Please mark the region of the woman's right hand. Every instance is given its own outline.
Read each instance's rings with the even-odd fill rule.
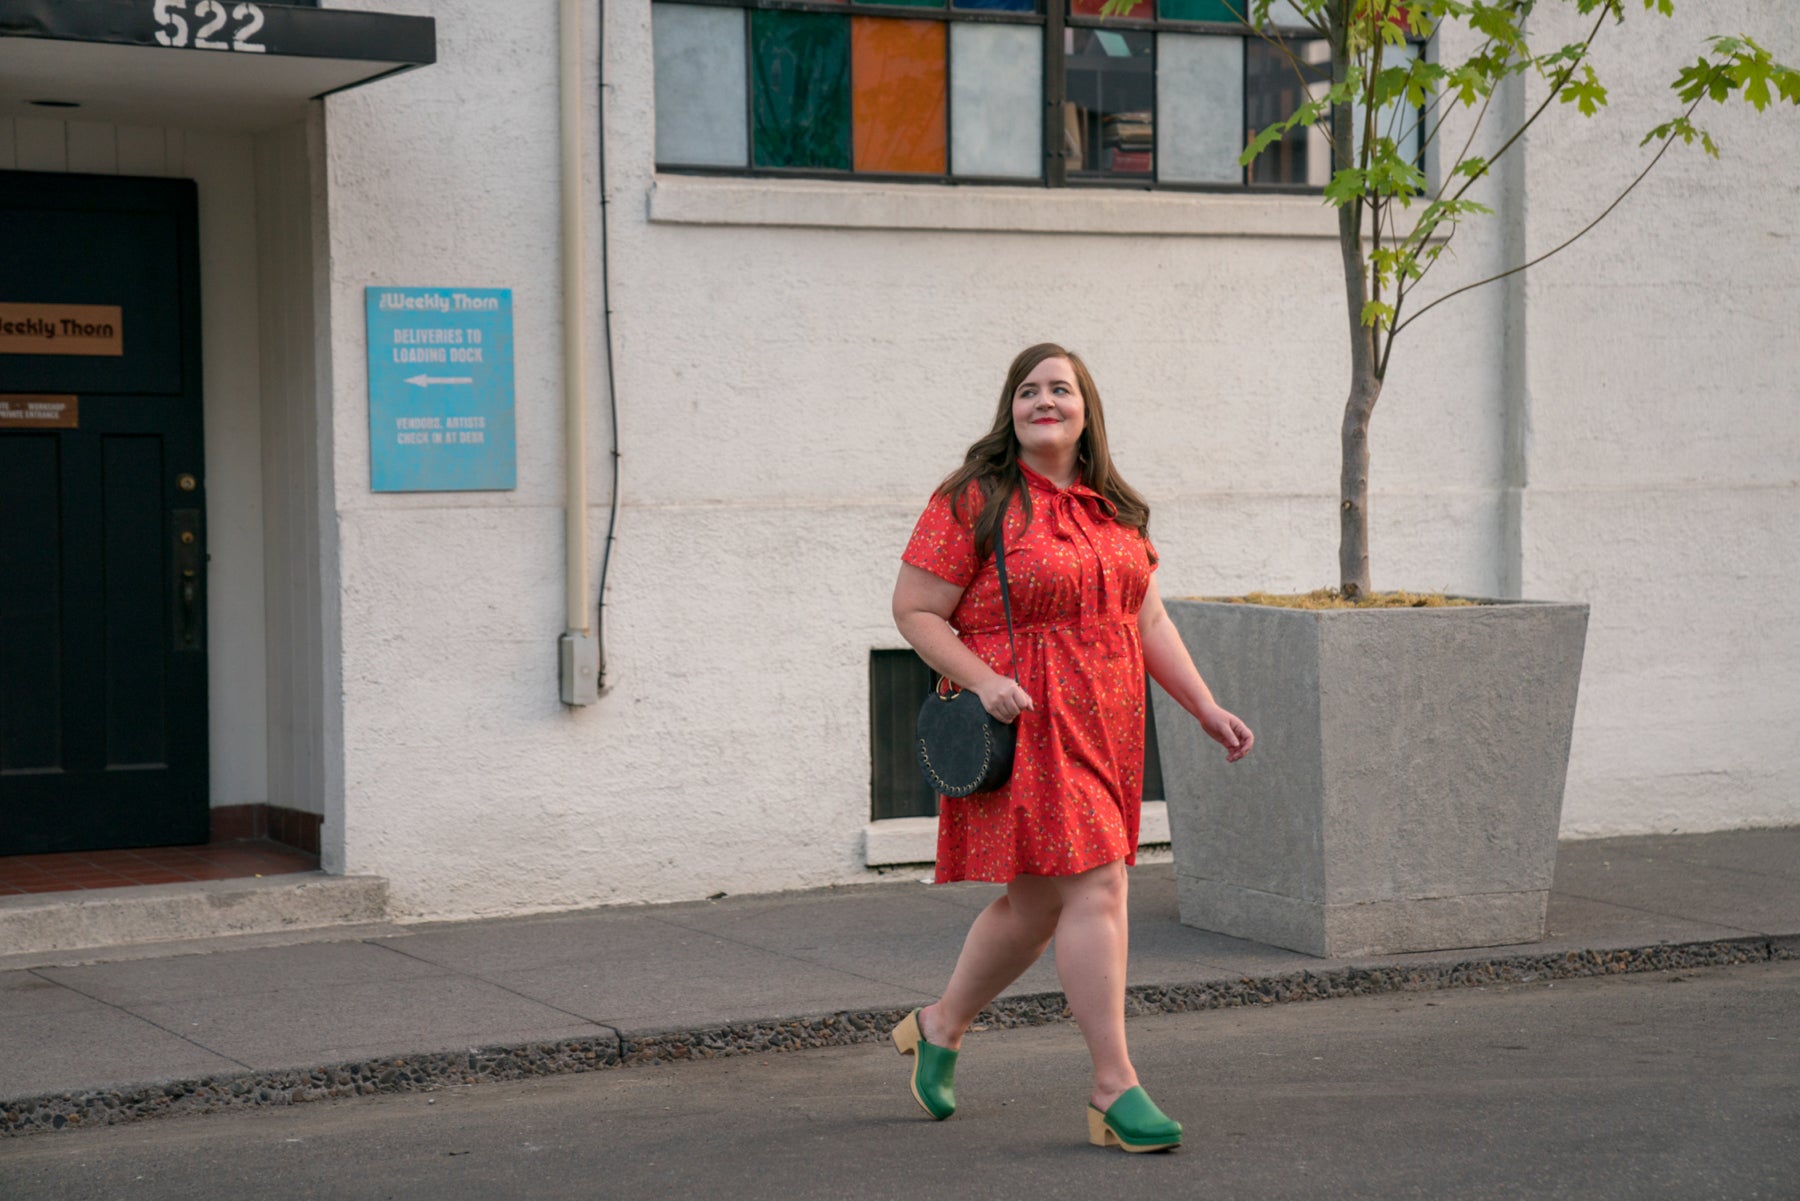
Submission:
[[[1015,680],[996,674],[983,685],[973,688],[988,714],[1003,723],[1010,723],[1016,720],[1020,713],[1035,708],[1032,698]]]

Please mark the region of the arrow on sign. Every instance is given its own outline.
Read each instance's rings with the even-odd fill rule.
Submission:
[[[473,385],[473,377],[437,377],[422,374],[406,378],[404,382],[419,387],[427,387],[433,385]]]

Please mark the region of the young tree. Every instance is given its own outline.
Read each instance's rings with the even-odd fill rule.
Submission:
[[[1316,86],[1289,118],[1258,130],[1240,158],[1246,165],[1295,128],[1317,129],[1331,146],[1332,173],[1323,196],[1337,208],[1351,342],[1351,377],[1341,430],[1339,589],[1348,598],[1370,592],[1368,521],[1369,424],[1400,334],[1432,308],[1465,292],[1525,270],[1565,249],[1606,218],[1679,141],[1718,157],[1715,141],[1692,119],[1702,103],[1741,99],[1760,111],[1780,100],[1800,105],[1800,72],[1782,64],[1749,36],[1708,38],[1695,64],[1683,68],[1671,85],[1683,108],[1644,135],[1641,145],[1659,144],[1642,171],[1586,227],[1545,253],[1492,276],[1465,284],[1408,313],[1408,302],[1445,253],[1461,222],[1493,211],[1468,194],[1553,106],[1593,117],[1608,101],[1591,61],[1593,47],[1608,25],[1626,20],[1634,0],[1290,0],[1289,8],[1323,40],[1329,51],[1329,87]],[[1486,157],[1470,153],[1501,83],[1529,72],[1543,82],[1543,97]],[[1554,2],[1593,20],[1583,40],[1540,52],[1526,36],[1533,10]],[[1476,49],[1459,63],[1403,54],[1410,39],[1426,39],[1451,22],[1465,26]],[[1245,22],[1286,55],[1303,84],[1318,74],[1269,28],[1272,0],[1238,0]],[[1423,147],[1439,145],[1440,181],[1433,190],[1417,159]],[[1445,153],[1446,128],[1458,131],[1459,109],[1475,110],[1454,158]],[[1672,17],[1674,0],[1641,0],[1644,12]],[[1142,0],[1107,0],[1105,15],[1127,15]]]

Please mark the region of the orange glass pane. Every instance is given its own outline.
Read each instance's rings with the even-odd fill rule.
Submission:
[[[946,25],[942,22],[869,17],[852,17],[853,147],[855,171],[942,173],[946,171]]]

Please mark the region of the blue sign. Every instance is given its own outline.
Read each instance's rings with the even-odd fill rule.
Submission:
[[[366,288],[370,402],[371,480],[373,491],[511,490],[516,486],[512,305],[510,289],[398,288]]]

